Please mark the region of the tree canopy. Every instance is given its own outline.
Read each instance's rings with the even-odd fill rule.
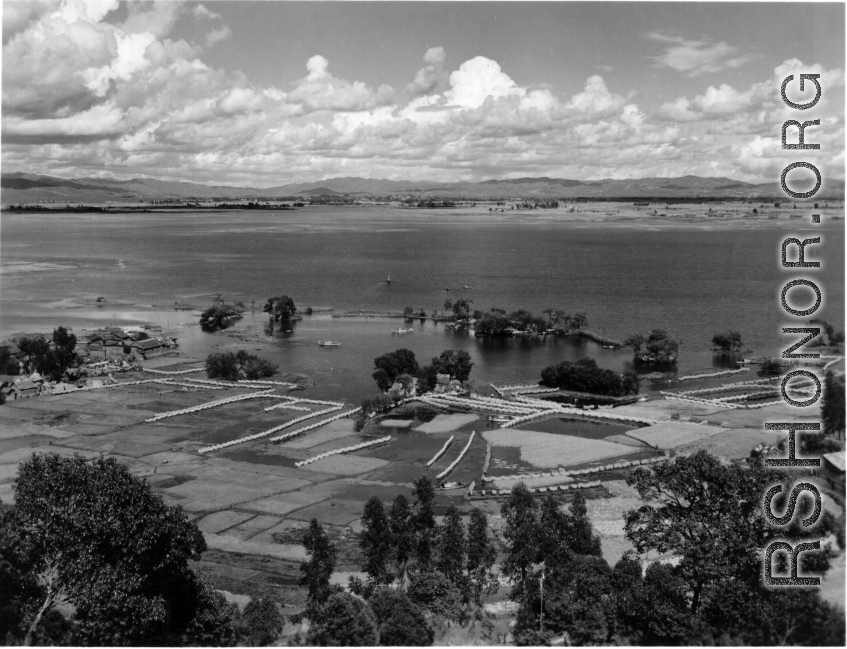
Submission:
[[[306,617],[313,621],[321,619],[322,608],[334,591],[329,582],[336,564],[336,550],[317,518],[312,518],[302,541],[310,560],[300,563],[301,576],[298,584],[307,588],[307,596]]]
[[[293,299],[286,295],[269,298],[263,308],[263,312],[268,313],[276,320],[289,320],[293,317],[297,310]]]
[[[413,376],[418,374],[419,368],[415,355],[412,351],[405,348],[381,355],[374,360],[374,366],[375,370],[372,376],[380,389],[384,391],[389,389],[397,378],[402,374],[408,374]]]
[[[18,341],[17,346],[23,356],[29,356],[26,371],[36,370],[43,376],[54,381],[60,381],[64,372],[76,363],[76,355],[74,351],[76,344],[76,336],[61,326],[54,329],[51,341],[46,340],[42,337],[25,337]]]
[[[585,357],[574,362],[564,361],[558,364],[549,366],[542,371],[540,383],[545,386],[574,391],[609,396],[624,396],[630,394],[637,394],[639,389],[638,376],[632,372],[620,374],[612,370],[600,368],[594,359]]]
[[[74,643],[111,645],[204,643],[209,644],[231,644],[234,640],[233,622],[222,600],[190,569],[188,561],[198,559],[206,547],[203,535],[179,507],[170,507],[151,493],[148,483],[131,475],[125,465],[103,457],[90,461],[78,456],[34,455],[20,466],[14,511],[5,533],[14,536],[18,568],[27,568],[18,596],[33,596],[24,642],[31,645],[49,611],[65,601],[76,609],[71,620]]]
[[[845,430],[845,375],[834,376],[833,372],[828,371],[825,378],[821,402],[821,412],[822,426],[824,434],[843,439]]]
[[[728,331],[715,334],[712,339],[713,350],[724,353],[737,353],[741,351],[743,345],[741,335],[738,331]]]
[[[655,329],[646,337],[640,334],[634,334],[628,337],[623,343],[625,347],[632,347],[634,354],[634,360],[639,363],[656,364],[668,364],[676,362],[679,346],[679,342],[671,338],[664,330]]]
[[[454,350],[450,349],[442,352],[439,357],[432,358],[432,364],[436,372],[442,374],[448,374],[450,378],[460,381],[468,381],[473,364],[469,353],[463,350]]]
[[[330,596],[323,608],[320,620],[309,629],[307,643],[313,646],[378,646],[379,636],[376,618],[373,611],[367,602],[359,597],[345,592],[339,592]]]

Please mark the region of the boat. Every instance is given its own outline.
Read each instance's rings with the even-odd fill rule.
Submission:
[[[388,276],[385,282],[387,283],[385,284],[390,284],[392,281],[389,273]]]
[[[400,335],[404,334],[413,333],[414,330],[411,328],[406,329],[402,328],[397,328],[399,329],[392,330],[392,334],[396,334]]]
[[[605,344],[603,346],[604,349],[615,349],[617,348],[613,345]]]
[[[513,418],[506,416],[494,416],[490,415],[486,418],[489,422],[504,423],[509,421]]]
[[[319,341],[319,345],[323,347],[329,347],[340,346],[340,344],[341,343],[328,340],[326,341]]]

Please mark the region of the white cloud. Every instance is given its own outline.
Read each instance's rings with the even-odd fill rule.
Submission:
[[[425,66],[418,71],[413,82],[407,86],[407,92],[413,95],[420,95],[432,92],[444,79],[443,63],[446,59],[446,54],[443,47],[434,47],[428,49],[424,57]]]
[[[523,96],[526,91],[518,87],[512,79],[502,71],[500,66],[497,62],[482,56],[478,56],[463,63],[458,70],[453,72],[450,76],[451,89],[444,93],[449,103],[465,108],[479,108],[487,98],[497,99],[511,94]]]
[[[221,28],[211,30],[206,36],[206,46],[211,47],[218,43],[228,39],[232,36],[231,29],[226,25]]]
[[[653,58],[659,67],[669,67],[692,77],[708,73],[712,73],[731,68],[738,68],[753,59],[749,54],[739,54],[739,48],[722,41],[718,42],[713,42],[707,39],[697,40],[692,40],[677,36],[672,36],[654,32],[644,35],[646,39],[657,42],[667,44],[664,54]]]

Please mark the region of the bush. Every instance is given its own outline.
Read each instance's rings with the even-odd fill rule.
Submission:
[[[635,362],[653,364],[653,363],[664,364],[676,363],[679,345],[678,341],[671,339],[665,331],[656,329],[646,338],[640,334],[633,334],[624,341],[624,346],[633,348]]]

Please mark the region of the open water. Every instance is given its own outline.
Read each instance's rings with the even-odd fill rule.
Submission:
[[[484,212],[441,212],[362,206],[358,208],[312,208],[283,212],[3,215],[0,233],[0,333],[46,330],[60,324],[81,327],[151,320],[171,328],[195,320],[197,314],[166,308],[183,299],[203,303],[216,293],[255,307],[237,327],[256,339],[274,341],[265,354],[287,370],[313,375],[323,392],[354,399],[374,390],[370,376],[374,356],[406,346],[425,362],[445,348],[468,349],[476,364],[471,378],[504,383],[537,379],[543,366],[590,354],[604,367],[625,369],[631,356],[627,351],[606,351],[596,344],[551,338],[485,341],[447,332],[438,323],[414,321],[415,334],[391,336],[404,321],[381,318],[340,319],[319,313],[294,324],[290,337],[268,336],[262,306],[268,297],[287,293],[299,304],[349,309],[401,310],[406,306],[443,310],[444,299],[469,298],[475,308],[525,308],[540,314],[547,307],[588,314],[588,328],[615,339],[661,327],[682,342],[679,371],[689,373],[726,364],[711,353],[711,335],[729,328],[741,331],[746,349],[756,355],[776,353],[785,346],[779,327],[795,324],[779,306],[779,291],[787,280],[800,274],[779,268],[779,245],[786,236],[823,236],[825,245],[811,248],[808,258],[824,260],[824,306],[815,314],[844,329],[844,221],[812,227],[804,222],[773,221],[745,229],[727,225],[638,226],[630,222],[573,223],[556,211],[500,216]],[[190,327],[178,333],[185,350],[200,355],[221,344],[251,348],[246,342]],[[101,296],[161,307],[155,311],[113,307],[77,309],[45,308],[47,302]],[[343,343],[339,348],[320,348],[316,342],[329,339]]]

